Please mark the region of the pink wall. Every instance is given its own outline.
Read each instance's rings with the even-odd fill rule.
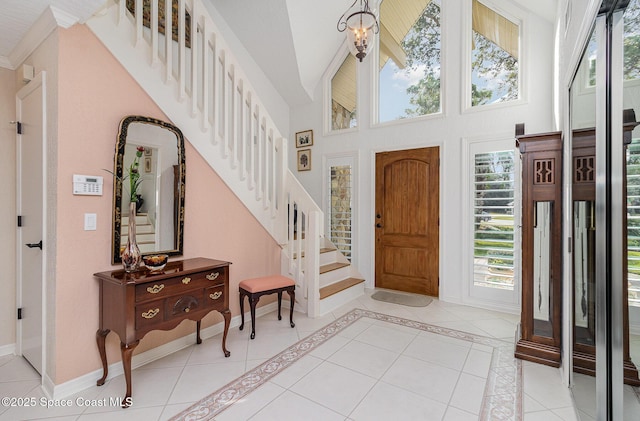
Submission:
[[[58,164],[57,208],[56,335],[55,353],[56,357],[55,383],[59,384],[95,370],[101,367],[95,343],[95,333],[98,327],[98,284],[91,274],[113,268],[110,263],[112,181],[104,169],[112,169],[118,124],[124,116],[132,114],[144,115],[168,121],[168,119],[122,67],[85,26],[77,25],[67,30],[60,30]],[[268,273],[280,273],[280,248],[187,141],[186,154],[186,203],[184,245],[184,257],[209,257],[233,262],[230,271],[230,302],[232,315],[239,314],[237,284],[242,279]],[[72,196],[72,174],[101,175],[105,177],[104,193],[102,197]],[[184,322],[175,330],[168,332],[151,332],[138,346],[136,354],[193,332],[196,323]],[[112,332],[107,339],[108,358],[110,363],[120,360],[119,339]],[[97,231],[83,231],[83,213],[97,213]],[[203,327],[219,322],[222,318],[215,312],[203,320]]]

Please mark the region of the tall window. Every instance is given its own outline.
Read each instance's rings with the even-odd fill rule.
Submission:
[[[338,130],[355,127],[357,126],[356,107],[356,61],[354,55],[348,54],[331,80],[331,130]]]
[[[381,5],[380,15],[379,82],[379,121],[381,122],[441,112],[440,55],[441,45],[440,0],[384,0]]]
[[[478,286],[514,290],[514,200],[515,175],[514,166],[514,151],[497,152],[479,153],[475,155],[473,192],[474,200],[473,206],[474,230],[474,259],[473,282],[474,286]]]
[[[623,71],[625,80],[631,80],[640,79],[640,0],[631,0],[624,14],[624,64]]]
[[[325,224],[329,231],[329,239],[346,258],[351,262],[353,249],[353,214],[354,194],[353,190],[354,182],[354,157],[337,157],[335,158],[327,158],[327,174],[325,188],[325,215],[326,219]]]
[[[634,139],[632,143],[627,150],[627,242],[628,258],[627,262],[628,268],[628,300],[630,306],[640,307],[640,139]]]
[[[519,25],[513,22],[477,0],[472,1],[472,41],[471,64],[471,105],[476,106],[497,103],[519,99]]]

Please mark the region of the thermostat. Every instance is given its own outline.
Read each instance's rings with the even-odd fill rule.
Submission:
[[[101,196],[103,191],[103,177],[99,176],[73,175],[73,195],[94,195]]]

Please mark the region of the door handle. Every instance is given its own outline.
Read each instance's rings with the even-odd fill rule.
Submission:
[[[376,228],[382,228],[382,224],[378,223],[376,224]]]
[[[41,239],[39,243],[30,243],[24,244],[28,247],[31,248],[38,248],[42,250],[42,241]]]

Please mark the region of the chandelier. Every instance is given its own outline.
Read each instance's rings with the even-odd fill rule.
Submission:
[[[379,34],[379,26],[377,18],[374,13],[369,9],[369,0],[355,0],[346,12],[342,15],[337,24],[337,28],[339,32],[347,31],[347,39],[349,50],[361,63],[366,56],[373,41],[374,34]],[[355,5],[359,2],[359,6]]]

